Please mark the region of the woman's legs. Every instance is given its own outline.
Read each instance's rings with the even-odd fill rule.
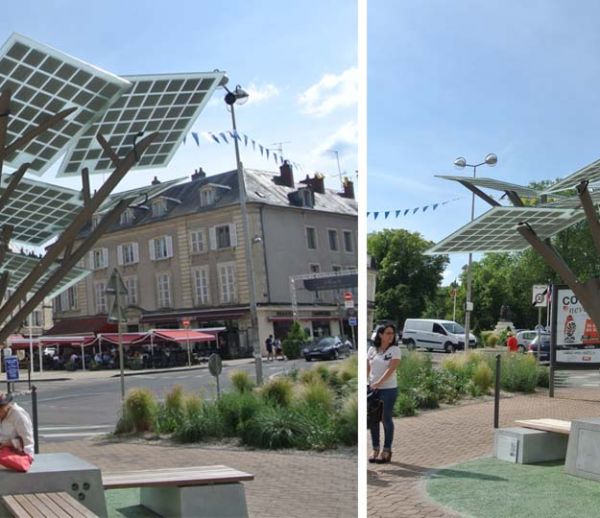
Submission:
[[[391,388],[389,389],[381,389],[378,391],[379,397],[383,402],[383,423],[385,436],[384,441],[384,450],[391,450],[394,433],[393,412],[394,406],[397,396],[398,388]]]
[[[380,425],[379,421],[371,424],[370,431],[371,432],[372,446],[373,450],[380,450]],[[377,391],[370,396],[374,401],[381,399],[379,395],[381,392]]]

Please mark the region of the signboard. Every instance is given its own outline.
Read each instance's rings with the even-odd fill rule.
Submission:
[[[548,289],[547,285],[534,285],[532,289],[532,305],[535,307],[547,307],[547,293]]]
[[[312,291],[331,290],[349,288],[353,288],[358,286],[358,274],[355,272],[349,274],[330,276],[332,277],[323,277],[311,279],[304,279],[303,283],[305,289]]]
[[[4,359],[5,364],[6,382],[14,382],[19,380],[19,362],[18,357],[14,356],[6,356]]]
[[[189,319],[185,319],[181,321],[184,328],[189,328],[190,326],[190,321]]]
[[[345,291],[343,297],[345,302],[346,301],[351,301],[353,300],[353,296],[352,292],[348,291]]]
[[[210,372],[212,376],[217,376],[221,373],[222,369],[222,362],[221,358],[218,354],[214,353],[209,356],[208,363],[208,367]]]
[[[557,287],[553,292],[552,304],[553,308],[551,351],[551,360],[555,366],[571,368],[600,368],[600,339],[597,328],[578,300],[573,291],[566,287]]]
[[[356,317],[352,317],[348,319],[348,321],[349,325],[353,327],[357,326],[357,319]]]

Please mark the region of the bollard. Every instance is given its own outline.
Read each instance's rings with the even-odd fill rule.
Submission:
[[[34,438],[34,453],[37,454],[39,453],[39,448],[38,439],[39,435],[38,430],[38,422],[37,399],[37,389],[34,384],[31,391],[32,405],[32,419]]]
[[[497,354],[496,357],[495,387],[494,412],[494,427],[496,430],[499,426],[499,411],[500,389],[500,380],[501,358],[501,354]]]

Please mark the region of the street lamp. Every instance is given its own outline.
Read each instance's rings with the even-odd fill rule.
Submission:
[[[467,351],[469,347],[471,323],[470,320],[471,312],[473,309],[473,305],[471,300],[472,280],[472,253],[469,253],[468,257],[467,272],[467,285],[465,309],[465,343],[464,350]],[[457,168],[472,167],[473,169],[473,178],[476,178],[477,166],[486,165],[492,167],[496,165],[498,160],[496,154],[490,153],[485,158],[483,162],[476,164],[469,164],[464,157],[460,157],[455,160],[454,164]],[[475,194],[472,194],[471,213],[470,221],[474,220]]]
[[[253,261],[248,216],[246,205],[246,190],[243,175],[243,166],[240,159],[239,142],[239,137],[237,131],[234,106],[236,103],[241,105],[247,102],[249,95],[239,84],[232,92],[224,84],[223,87],[227,92],[224,98],[225,102],[230,108],[235,148],[240,204],[244,235],[246,262],[246,267],[248,283],[250,311],[250,327],[248,337],[252,345],[254,359],[256,370],[256,380],[258,385],[262,385],[262,359],[258,337],[258,323]]]

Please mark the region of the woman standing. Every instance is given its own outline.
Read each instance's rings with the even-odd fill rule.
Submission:
[[[374,392],[373,396],[383,402],[383,411],[382,418],[384,430],[384,441],[383,450],[380,452],[380,427],[378,421],[371,426],[372,446],[373,450],[368,462],[387,463],[391,461],[392,453],[391,449],[394,435],[393,410],[397,395],[397,387],[396,370],[400,362],[401,355],[400,350],[396,342],[396,329],[394,325],[389,324],[377,328],[373,346],[368,349],[368,378],[370,387]]]

